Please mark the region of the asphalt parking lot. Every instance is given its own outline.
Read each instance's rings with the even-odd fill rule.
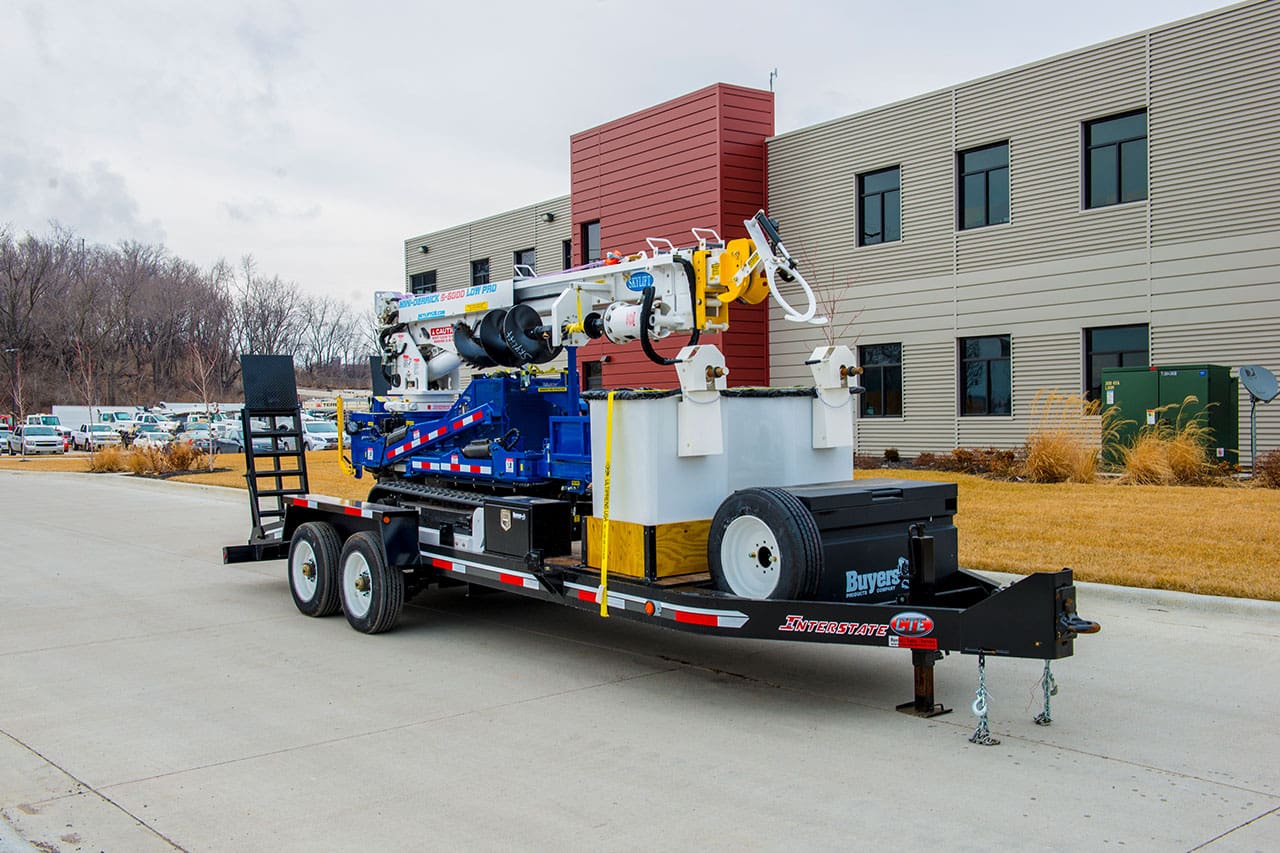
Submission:
[[[121,477],[0,471],[0,850],[183,850],[476,849],[1001,849],[1280,850],[1280,732],[1275,723],[1280,605],[1083,586],[1080,612],[1105,626],[1058,666],[1052,727],[1037,727],[1039,665],[998,659],[988,669],[995,748],[969,744],[976,660],[953,655],[937,667],[938,696],[956,712],[927,722],[895,713],[893,705],[911,699],[911,672],[907,652],[714,639],[663,631],[497,594],[467,598],[461,590],[433,591],[408,608],[399,630],[373,638],[355,633],[341,616],[309,620],[294,611],[281,563],[222,566],[219,547],[246,537],[249,511],[239,492]]]

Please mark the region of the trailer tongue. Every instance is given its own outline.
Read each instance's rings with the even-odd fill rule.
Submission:
[[[484,295],[468,288],[420,297],[379,295],[383,362],[392,390],[363,413],[339,414],[352,474],[377,478],[365,502],[309,494],[291,358],[245,355],[243,427],[253,526],[248,544],[224,547],[225,562],[286,559],[294,604],[307,616],[327,616],[341,609],[353,628],[372,635],[394,627],[406,600],[432,587],[461,584],[502,590],[594,613],[695,633],[748,638],[883,647],[911,651],[914,696],[898,710],[926,717],[948,712],[934,696],[933,666],[947,652],[979,656],[975,743],[990,743],[984,675],[987,655],[1044,660],[1044,710],[1035,722],[1050,723],[1051,661],[1071,656],[1075,639],[1100,627],[1078,616],[1071,570],[1033,574],[1004,587],[958,566],[955,484],[883,479],[831,481],[852,469],[853,405],[860,370],[847,346],[818,347],[807,361],[814,383],[802,388],[730,389],[723,355],[697,337],[727,327],[729,303],[775,297],[788,320],[819,323],[812,294],[779,238],[776,224],[761,214],[744,224],[751,239],[725,242],[702,230],[693,250],[650,241],[651,250],[613,264],[497,283]],[[676,367],[680,390],[579,393],[575,348],[597,336],[619,344],[639,340],[650,358]],[[693,334],[676,359],[659,359],[647,342],[676,330]],[[459,358],[492,370],[456,391]],[[808,307],[796,310],[776,292],[780,281],[802,290]],[[564,351],[568,361],[562,371],[534,368]]]

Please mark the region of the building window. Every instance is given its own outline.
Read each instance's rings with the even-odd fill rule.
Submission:
[[[1101,400],[1102,369],[1116,367],[1147,367],[1149,363],[1149,343],[1148,326],[1144,324],[1084,329],[1085,392],[1088,400]]]
[[[572,257],[572,240],[564,240],[562,243],[562,270],[568,270],[573,266]]]
[[[900,343],[862,346],[858,348],[859,362],[863,370],[861,383],[865,390],[861,397],[860,416],[865,417],[902,417],[902,378],[901,359],[902,347]]]
[[[584,390],[602,389],[604,387],[603,378],[603,365],[600,360],[583,362],[582,366],[583,386]]]
[[[859,233],[858,244],[864,246],[900,240],[900,168],[895,167],[858,176],[859,212]]]
[[[960,411],[961,415],[1011,415],[1011,380],[1010,337],[1006,335],[982,337],[962,338],[959,343],[960,363],[959,385],[961,390]]]
[[[1008,142],[996,144],[961,152],[958,156],[959,184],[959,228],[968,229],[1009,222],[1009,171]]]
[[[1093,208],[1147,199],[1147,112],[1141,110],[1084,124],[1085,164],[1085,208]]]
[[[517,271],[515,275],[520,276],[536,271],[536,248],[530,248],[526,249],[518,250],[513,254],[513,266],[528,267],[528,271]]]
[[[437,281],[437,271],[431,270],[423,272],[412,274],[409,280],[411,293],[418,294],[431,293],[436,291]]]
[[[590,263],[601,259],[601,243],[600,222],[598,221],[583,223],[581,227],[581,234],[583,250],[583,263]]]
[[[471,285],[477,285],[488,284],[490,280],[490,266],[488,257],[483,259],[475,260],[471,261]]]

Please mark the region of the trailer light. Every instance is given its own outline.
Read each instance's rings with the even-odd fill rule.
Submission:
[[[389,525],[391,520],[389,516],[384,515],[382,518],[382,523],[385,525]]]
[[[656,608],[654,602],[650,601],[646,601],[644,605],[644,611],[647,615],[651,616],[655,614]]]

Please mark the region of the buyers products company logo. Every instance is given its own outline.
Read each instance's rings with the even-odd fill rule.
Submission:
[[[900,557],[896,568],[891,570],[870,572],[860,574],[856,570],[846,572],[846,598],[859,598],[890,591],[904,590],[908,587],[909,565],[905,557]]]

